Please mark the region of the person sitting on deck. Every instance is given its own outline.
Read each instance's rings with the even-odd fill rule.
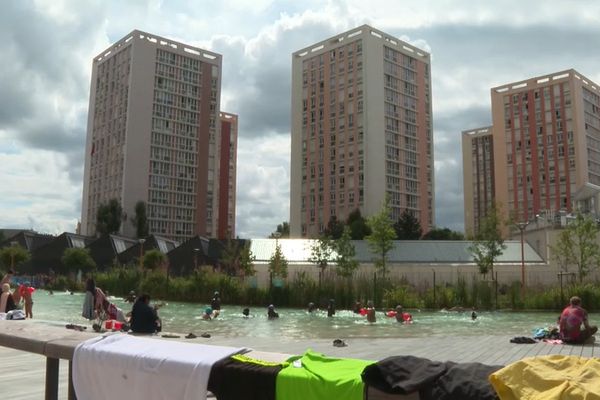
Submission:
[[[566,343],[571,343],[576,344],[583,343],[597,332],[597,326],[590,326],[588,322],[588,315],[586,310],[581,307],[581,300],[579,297],[575,296],[570,299],[570,304],[562,311],[560,319],[560,338]],[[583,323],[584,329],[580,329]]]
[[[279,314],[275,311],[273,303],[272,305],[271,303],[268,307],[267,315],[269,320],[279,318]]]
[[[9,283],[4,283],[2,286],[2,293],[0,296],[0,313],[7,313],[17,308],[11,292]]]
[[[156,309],[150,306],[150,296],[146,294],[142,294],[136,301],[133,306],[131,313],[131,318],[130,322],[131,330],[135,333],[155,333],[161,331],[161,323],[156,311]]]
[[[14,272],[11,268],[4,276],[0,282],[0,287],[7,283],[10,284],[10,282],[14,274]]]

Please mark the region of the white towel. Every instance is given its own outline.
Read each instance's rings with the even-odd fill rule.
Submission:
[[[117,398],[125,398],[129,400],[173,399],[190,400],[206,399],[208,381],[212,365],[216,362],[228,356],[248,351],[246,348],[239,348],[186,343],[147,338],[142,338],[124,334],[116,334],[91,339],[79,344],[74,351],[73,362],[73,382],[77,398],[87,400],[113,400]]]

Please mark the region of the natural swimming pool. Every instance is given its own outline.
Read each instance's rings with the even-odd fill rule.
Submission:
[[[183,333],[197,333],[207,332],[214,336],[235,337],[249,337],[303,339],[356,338],[387,338],[449,336],[507,335],[530,336],[533,329],[550,325],[556,321],[558,313],[542,312],[480,311],[476,320],[471,320],[470,312],[451,312],[407,310],[412,313],[415,323],[410,325],[398,324],[395,319],[386,317],[383,312],[378,312],[376,324],[369,324],[364,317],[347,310],[338,310],[334,317],[328,318],[325,309],[309,314],[306,310],[282,308],[276,308],[280,315],[279,320],[267,320],[266,315],[266,307],[251,307],[251,318],[243,318],[241,313],[243,306],[223,305],[219,318],[209,321],[202,320],[200,316],[206,305],[175,302],[168,302],[159,312],[165,331]],[[34,293],[34,318],[56,324],[73,323],[91,325],[81,315],[83,293],[68,294],[60,291],[51,296],[45,290],[39,290]],[[118,298],[111,300],[126,312],[131,309],[131,305]],[[590,314],[590,323],[597,324],[600,320],[600,314]]]

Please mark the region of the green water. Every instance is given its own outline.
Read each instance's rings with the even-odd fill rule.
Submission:
[[[159,312],[165,331],[183,333],[197,333],[208,332],[214,335],[229,337],[257,337],[270,338],[285,337],[290,339],[339,338],[367,338],[371,337],[384,338],[410,337],[499,335],[530,336],[534,328],[548,326],[555,322],[558,314],[547,312],[478,312],[478,320],[472,321],[469,312],[438,312],[411,310],[415,323],[408,325],[397,323],[395,318],[387,318],[382,311],[377,313],[377,323],[369,324],[364,317],[345,310],[338,310],[334,317],[328,318],[325,311],[319,311],[308,314],[305,310],[281,308],[277,310],[280,316],[279,320],[267,320],[265,308],[252,307],[250,318],[243,318],[241,312],[243,306],[223,305],[219,318],[208,321],[201,319],[202,310],[208,305],[176,302],[168,302]],[[50,295],[45,290],[39,290],[34,293],[34,318],[54,324],[76,323],[90,326],[90,322],[80,317],[84,295],[80,293],[70,294],[61,292]],[[116,298],[111,300],[126,312],[131,309],[131,305]],[[598,323],[600,315],[590,314],[591,323]]]

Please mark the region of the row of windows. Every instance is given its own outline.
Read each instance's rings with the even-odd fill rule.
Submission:
[[[202,64],[200,60],[189,57],[187,57],[167,51],[161,49],[157,49],[156,57],[158,62],[175,66],[180,67],[184,69],[190,69],[194,71],[199,71]]]

